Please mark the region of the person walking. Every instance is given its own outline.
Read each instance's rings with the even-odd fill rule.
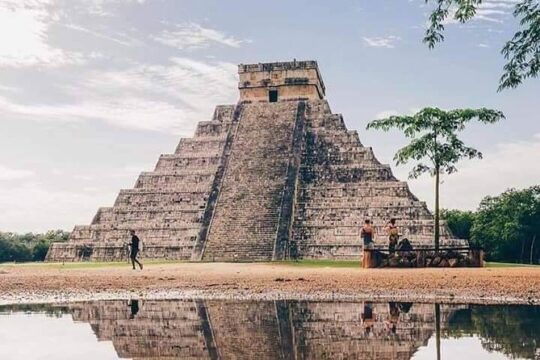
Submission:
[[[397,226],[396,225],[396,219],[392,218],[389,223],[388,223],[386,228],[389,238],[389,253],[391,254],[395,253],[396,246],[398,242],[399,236],[399,230]]]
[[[131,239],[131,243],[127,244],[130,248],[130,258],[132,263],[133,269],[134,270],[136,269],[135,264],[136,263],[138,264],[141,270],[143,269],[143,265],[137,258],[138,252],[139,254],[140,246],[141,242],[137,235],[136,235],[134,230],[130,230]]]
[[[132,299],[128,301],[128,305],[130,308],[130,319],[134,319],[137,314],[138,314],[139,310],[139,300]]]

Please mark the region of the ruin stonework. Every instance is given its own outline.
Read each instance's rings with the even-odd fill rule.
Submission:
[[[433,241],[433,217],[426,205],[411,193],[406,183],[396,179],[388,165],[381,164],[375,157],[371,148],[363,146],[356,131],[347,130],[341,114],[333,114],[325,97],[325,88],[316,61],[295,61],[291,62],[239,65],[239,82],[240,98],[238,104],[217,106],[211,121],[199,122],[193,138],[181,139],[174,153],[160,156],[154,171],[141,173],[133,189],[121,190],[113,206],[100,208],[89,226],[75,226],[67,243],[52,245],[47,256],[48,261],[111,260],[126,259],[128,255],[125,243],[129,241],[129,230],[134,229],[143,242],[142,257],[147,258],[178,259],[195,261],[278,260],[288,258],[292,249],[302,258],[358,259],[362,249],[359,232],[364,219],[372,219],[376,230],[375,243],[383,245],[388,241],[383,229],[390,218],[396,218],[402,233],[415,246],[430,246]],[[443,222],[441,228],[443,245],[463,245],[464,241],[453,238]]]
[[[282,300],[260,302],[231,300],[227,301],[213,300],[138,300],[135,314],[125,300],[71,303],[62,308],[78,323],[89,323],[99,341],[111,341],[119,358],[146,359],[359,359],[408,360],[436,333],[436,310],[433,304],[351,302],[338,303]],[[462,305],[440,305],[440,322],[442,331],[447,330],[450,319],[456,312],[467,307]]]

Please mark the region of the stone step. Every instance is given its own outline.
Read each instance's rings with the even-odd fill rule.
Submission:
[[[241,244],[237,251],[249,253],[266,259],[271,258],[278,228],[279,213],[293,144],[293,137],[298,109],[298,102],[279,103],[245,104],[240,118],[237,132],[231,150],[229,162],[223,180],[221,191],[209,233],[204,255],[205,259],[221,252],[232,244]]]

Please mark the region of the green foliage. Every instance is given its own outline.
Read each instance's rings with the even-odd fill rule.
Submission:
[[[447,330],[449,335],[460,337],[466,335],[480,337],[482,345],[486,350],[502,352],[512,358],[536,359],[536,353],[540,337],[540,307],[536,306],[513,305],[515,306],[472,306],[468,309],[460,310],[453,314],[449,321]]]
[[[6,232],[0,232],[0,262],[16,262],[39,261],[43,261],[52,242],[63,242],[67,241],[69,237],[69,233],[62,230],[52,230],[42,234],[36,234],[30,233],[22,234],[18,234]]]
[[[487,256],[487,260],[502,261],[538,263],[540,255],[540,186],[535,186],[522,190],[509,190],[498,196],[484,198],[480,204],[471,232],[473,242],[485,248]]]
[[[455,209],[451,210],[443,209],[441,212],[441,218],[446,220],[447,224],[453,235],[458,238],[463,239],[470,240],[471,236],[470,232],[474,222],[475,217],[475,213],[468,211],[463,211]]]
[[[513,16],[519,20],[521,29],[515,33],[512,39],[506,42],[501,52],[507,62],[504,66],[504,71],[499,82],[498,92],[507,88],[514,88],[521,84],[526,78],[536,78],[540,70],[540,5],[538,0],[522,0],[515,5]],[[431,50],[438,43],[444,41],[444,23],[450,16],[462,23],[469,21],[476,15],[476,10],[483,0],[425,0],[426,3],[434,2],[436,5],[429,17],[429,25],[423,40]]]
[[[467,122],[476,119],[483,123],[494,123],[503,118],[504,114],[500,111],[483,108],[479,109],[460,109],[445,111],[438,108],[427,107],[410,116],[391,116],[387,118],[375,120],[368,124],[367,129],[379,129],[386,131],[396,128],[402,131],[411,141],[408,145],[399,150],[394,157],[397,165],[404,164],[412,160],[419,162],[411,171],[410,177],[415,178],[427,172],[434,176],[438,170],[450,174],[456,171],[455,165],[461,158],[481,158],[482,154],[475,149],[467,146],[457,137],[457,133],[463,130]]]
[[[505,117],[500,111],[485,108],[477,109],[460,109],[445,111],[438,108],[427,107],[410,116],[391,116],[387,118],[372,121],[367,125],[367,129],[379,129],[387,131],[393,128],[399,129],[411,140],[409,144],[398,150],[394,157],[397,165],[404,164],[412,160],[417,162],[410,174],[410,178],[415,178],[427,172],[435,177],[435,207],[434,240],[435,248],[438,249],[440,236],[439,221],[439,177],[441,172],[452,173],[458,170],[455,165],[461,158],[481,158],[482,154],[478,150],[467,146],[456,135],[463,130],[468,122],[475,119],[483,123],[494,123]]]

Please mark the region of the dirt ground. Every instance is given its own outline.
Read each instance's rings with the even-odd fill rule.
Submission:
[[[172,263],[168,264],[149,264],[142,270],[133,270],[127,265],[90,266],[86,267],[51,265],[10,265],[0,266],[0,304],[19,302],[41,302],[130,297],[136,296],[152,298],[183,298],[187,297],[257,299],[357,300],[361,299],[485,303],[540,303],[540,267],[523,267],[464,269],[363,269],[352,267],[299,266],[282,264],[213,263]]]

